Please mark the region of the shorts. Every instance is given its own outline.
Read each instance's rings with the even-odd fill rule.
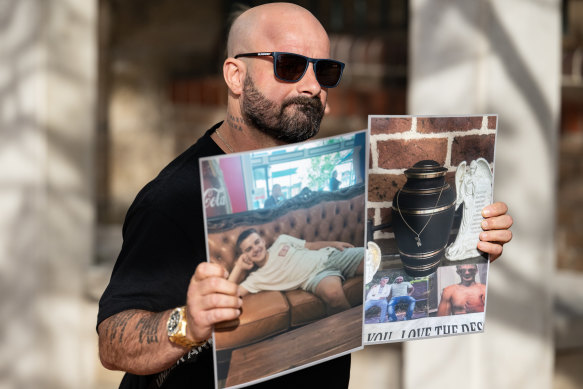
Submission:
[[[336,249],[332,250],[324,264],[323,269],[305,283],[303,289],[311,293],[315,293],[316,288],[322,279],[328,276],[339,276],[343,282],[346,278],[350,278],[354,276],[359,265],[364,259],[365,251],[364,247],[354,247],[350,248],[347,248],[341,251]]]

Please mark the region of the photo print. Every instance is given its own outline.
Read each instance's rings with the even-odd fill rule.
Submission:
[[[362,348],[363,314],[363,288],[365,253],[367,154],[367,131],[361,131],[340,136],[280,147],[201,159],[201,176],[205,209],[208,260],[222,265],[229,273],[229,279],[237,283],[243,298],[242,313],[238,320],[216,326],[213,334],[215,358],[216,388],[242,387],[292,372]]]
[[[367,270],[365,290],[365,345],[464,334],[483,331],[486,304],[487,276],[489,265],[488,256],[476,249],[481,229],[481,209],[492,202],[495,146],[497,127],[497,115],[461,116],[375,116],[369,116],[370,144],[370,161],[367,212],[368,217],[367,242]],[[370,302],[369,293],[381,288],[376,301]]]

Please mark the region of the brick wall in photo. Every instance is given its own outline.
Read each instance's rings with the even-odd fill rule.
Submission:
[[[448,169],[446,179],[455,189],[455,169],[463,161],[469,162],[483,156],[493,167],[495,137],[497,125],[497,115],[480,116],[449,117],[371,116],[369,120],[371,146],[370,151],[369,169],[368,216],[375,226],[391,222],[391,208],[394,195],[406,182],[404,171],[420,160],[432,159]],[[376,241],[394,238],[391,227],[373,233]]]

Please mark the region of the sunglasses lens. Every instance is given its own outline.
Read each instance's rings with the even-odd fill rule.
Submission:
[[[296,82],[300,80],[304,74],[309,63],[308,59],[301,55],[285,53],[279,53],[275,60],[275,69],[277,77],[285,81],[292,82]],[[317,61],[315,68],[316,70],[316,78],[322,87],[335,87],[339,82],[342,75],[343,66],[341,62],[325,59],[321,59]]]
[[[299,55],[291,54],[279,54],[276,59],[276,67],[275,65],[276,74],[279,78],[285,81],[293,82],[297,81],[301,78],[305,71],[307,67],[308,62],[306,58]]]
[[[339,62],[331,60],[318,60],[316,68],[316,77],[319,83],[324,87],[335,87],[340,80],[342,73],[342,64]]]

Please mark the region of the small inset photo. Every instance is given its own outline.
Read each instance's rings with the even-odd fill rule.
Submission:
[[[437,272],[439,288],[440,292],[437,316],[461,315],[464,314],[484,312],[486,301],[487,264],[483,263],[475,264],[461,264],[453,266],[448,266],[440,267]]]
[[[366,285],[366,294],[364,306],[365,314],[365,324],[380,323],[386,323],[410,320],[429,317],[431,312],[435,312],[437,306],[436,301],[435,273],[425,277],[410,277],[401,269],[392,269],[377,272],[371,282]]]

